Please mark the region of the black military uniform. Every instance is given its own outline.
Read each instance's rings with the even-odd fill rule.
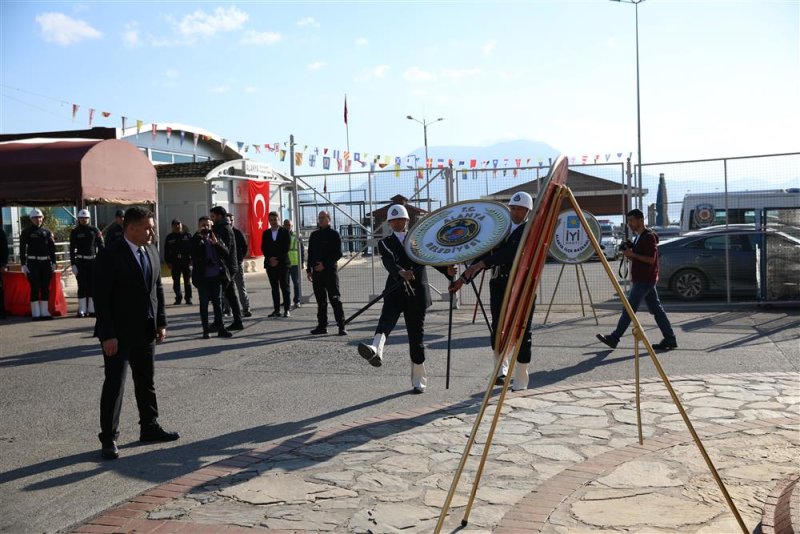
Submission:
[[[2,274],[8,263],[9,254],[7,237],[1,226],[0,229],[0,319],[5,319],[6,315],[4,305],[4,292]]]
[[[124,227],[115,221],[106,227],[104,231],[105,245],[110,246],[111,244],[124,239]],[[117,210],[115,214],[115,218],[124,218],[124,210]]]
[[[334,317],[339,328],[340,335],[346,335],[344,312],[340,297],[339,282],[337,270],[337,262],[342,256],[340,234],[329,226],[314,231],[310,234],[308,248],[307,273],[311,274],[313,290],[317,304],[317,329],[311,333],[326,333],[327,323],[328,325],[327,302],[329,298],[334,312]],[[324,268],[320,273],[313,269],[317,263],[321,263]]]
[[[48,310],[49,288],[53,272],[53,267],[56,263],[54,235],[47,229],[42,226],[31,225],[21,232],[20,239],[20,260],[22,265],[28,269],[27,277],[31,288],[30,298],[33,318],[37,319],[51,317]]]
[[[412,364],[412,385],[415,392],[421,393],[425,388],[426,381],[424,372],[425,350],[423,341],[426,310],[432,303],[425,266],[415,262],[408,257],[398,234],[394,232],[379,242],[378,248],[384,266],[389,273],[384,291],[395,285],[395,289],[384,296],[382,311],[375,332],[375,340],[372,345],[359,344],[359,353],[373,365],[378,366],[382,365],[381,353],[383,344],[396,325],[399,316],[403,313],[409,340],[409,347]],[[410,282],[396,285],[403,280],[400,270],[411,271],[415,278]],[[437,270],[449,278],[446,267],[433,267]],[[400,234],[405,239],[405,232]]]
[[[88,316],[94,316],[94,306],[92,300],[94,296],[93,285],[93,268],[96,254],[105,247],[102,235],[98,228],[89,224],[83,225],[79,224],[70,232],[70,247],[69,252],[71,265],[77,267],[76,279],[78,284],[79,316],[84,317],[88,312]]]
[[[192,292],[190,258],[191,260],[190,244],[192,237],[188,232],[180,232],[172,232],[165,238],[164,253],[164,258],[166,263],[170,265],[175,300],[174,304],[180,304],[183,298],[181,291],[181,277],[183,277],[186,304],[192,305]]]

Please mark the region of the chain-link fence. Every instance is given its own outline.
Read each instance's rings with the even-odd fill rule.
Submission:
[[[641,182],[631,175],[627,164],[570,165],[569,185],[582,207],[601,220],[613,243],[625,237],[624,214],[630,207],[642,206],[648,222],[662,236],[660,289],[665,296],[689,300],[715,296],[728,299],[763,300],[800,300],[800,188],[800,153],[752,157],[664,163],[643,165]],[[481,168],[379,169],[335,174],[299,175],[299,233],[305,240],[316,225],[317,212],[329,211],[333,225],[342,235],[345,257],[340,263],[340,280],[344,300],[355,303],[365,302],[383,290],[386,274],[372,247],[389,232],[384,210],[401,196],[410,208],[412,224],[422,216],[454,201],[485,198],[506,202],[516,189],[529,191],[535,198],[537,184],[548,174],[549,166],[502,168]],[[614,298],[613,288],[597,257],[577,267],[547,261],[539,290],[539,305],[587,306]],[[668,241],[668,237],[727,222],[742,224],[722,233],[706,230],[706,237]],[[445,278],[431,271],[428,277],[436,294],[447,299]],[[466,288],[461,293],[461,305],[473,306],[476,300],[472,291]],[[620,267],[616,253],[607,254],[615,271]],[[481,291],[483,301],[488,303],[488,278]]]

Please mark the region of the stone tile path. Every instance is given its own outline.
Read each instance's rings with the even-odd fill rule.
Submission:
[[[720,533],[740,531],[663,384],[658,379],[643,381],[641,394],[644,446],[638,446],[633,381],[560,385],[508,395],[465,532],[676,532]],[[432,532],[477,412],[474,402],[385,415],[263,446],[256,450],[210,466],[152,490],[76,528],[76,532],[228,532],[243,529],[325,532]],[[800,472],[800,375],[789,373],[672,377],[672,382],[750,531],[760,523],[766,499],[778,481]],[[494,407],[490,408],[453,502],[445,531],[454,531],[460,524]]]

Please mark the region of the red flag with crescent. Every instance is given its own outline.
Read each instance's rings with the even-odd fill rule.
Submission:
[[[249,228],[249,246],[251,256],[256,257],[262,256],[261,247],[262,234],[268,226],[269,200],[269,182],[262,181],[248,180],[249,216],[248,220]]]

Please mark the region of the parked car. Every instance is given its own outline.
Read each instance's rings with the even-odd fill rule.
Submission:
[[[600,241],[600,246],[603,251],[603,253],[607,260],[614,260],[618,257],[619,253],[619,249],[618,247],[620,243],[619,239],[612,235],[602,235]]]
[[[788,233],[769,228],[765,230],[755,230],[753,225],[737,225],[710,227],[674,238],[663,240],[658,244],[659,258],[659,280],[657,286],[660,292],[671,293],[683,300],[695,300],[711,294],[727,294],[726,273],[726,248],[730,266],[731,295],[759,298],[758,276],[759,270],[757,251],[763,256],[765,242],[769,243],[767,260],[769,272],[774,272],[775,267],[781,271],[780,279],[800,281],[800,239]]]

